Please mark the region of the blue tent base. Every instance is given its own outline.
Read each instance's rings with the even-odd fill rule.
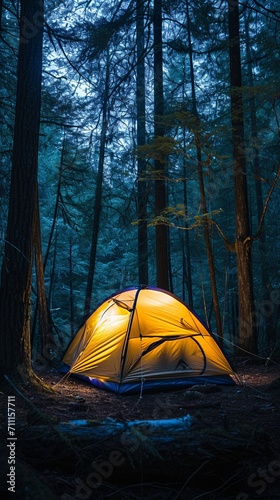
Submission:
[[[143,380],[127,383],[121,383],[109,381],[102,381],[98,379],[75,373],[70,374],[80,379],[91,384],[95,387],[121,395],[135,394],[140,393],[155,393],[169,391],[174,391],[186,388],[195,385],[215,384],[222,385],[237,385],[233,378],[229,375],[205,376],[191,377],[187,377],[175,379],[149,380]],[[60,371],[66,373],[70,370],[67,365],[63,364]]]

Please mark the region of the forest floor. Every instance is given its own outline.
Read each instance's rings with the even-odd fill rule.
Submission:
[[[275,381],[280,377],[280,362],[257,364],[247,360],[237,360],[235,365],[241,384],[234,386],[209,385],[176,391],[153,394],[118,396],[98,389],[71,376],[66,379],[54,368],[40,368],[35,371],[54,390],[50,393],[36,392],[29,386],[20,389],[21,395],[11,389],[11,394],[15,394],[16,414],[16,426],[17,476],[18,494],[12,498],[27,499],[95,499],[121,500],[160,499],[176,500],[183,499],[231,499],[240,500],[280,498],[280,383]],[[54,446],[53,436],[61,423],[76,420],[88,420],[93,426],[105,421],[110,425],[116,421],[124,423],[137,420],[177,419],[189,415],[194,423],[187,432],[190,456],[186,459],[188,441],[181,450],[179,440],[165,444],[166,459],[162,459],[162,443],[156,452],[150,452],[146,437],[141,437],[142,454],[136,465],[129,461],[134,450],[129,441],[123,441],[117,445],[115,439],[105,438],[98,449],[91,443],[90,434],[84,439],[73,441],[67,436],[56,435]],[[0,496],[5,499],[6,481],[3,475],[7,462],[7,445],[3,444],[7,430],[7,394],[0,393],[0,400],[2,409],[1,422],[3,430],[0,469]],[[127,474],[123,477],[120,466],[122,456]],[[92,460],[95,456],[103,464],[99,470]],[[69,460],[69,449],[74,450]],[[65,447],[65,457],[62,451]]]

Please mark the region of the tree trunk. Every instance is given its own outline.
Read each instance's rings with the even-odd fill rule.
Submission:
[[[53,306],[53,292],[55,280],[56,259],[57,253],[57,232],[55,235],[53,249],[52,263],[50,271],[49,282],[49,294],[48,299],[50,310],[52,310]]]
[[[209,269],[212,297],[216,323],[216,331],[219,339],[222,344],[223,335],[221,317],[220,311],[218,294],[216,280],[216,276],[214,258],[210,239],[209,228],[209,224],[207,215],[206,215],[204,220],[203,227],[204,238]],[[201,148],[198,142],[197,144],[197,149],[198,171],[202,213],[207,214],[207,210],[205,191],[204,186],[203,169],[202,165]]]
[[[241,61],[240,50],[239,25],[239,9],[238,2],[234,3],[228,0],[229,49],[230,61],[231,115],[232,127],[233,162],[236,228],[236,238],[235,247],[237,258],[238,290],[239,320],[239,345],[241,349],[254,353],[257,353],[257,329],[254,320],[254,304],[251,249],[252,243],[250,232],[248,212],[247,184],[245,154],[244,135],[244,127],[242,93]]]
[[[191,260],[190,238],[189,235],[188,224],[186,220],[185,225],[185,231],[183,231],[183,243],[182,247],[183,255],[183,300],[185,300],[185,284],[186,284],[188,295],[188,303],[192,309],[193,307],[193,290],[192,283]],[[183,131],[184,154],[183,161],[183,185],[184,201],[183,201],[185,208],[187,216],[188,214],[188,206],[187,171],[186,148],[187,150],[186,129],[184,126]],[[184,83],[186,78],[185,72],[186,68],[184,63],[184,80],[182,90],[183,92],[182,97],[184,100],[185,92],[185,87]]]
[[[53,219],[52,220],[52,224],[49,237],[48,242],[46,253],[44,259],[44,269],[45,271],[46,267],[51,247],[54,233],[55,230],[57,217],[58,213],[59,203],[61,196],[61,189],[63,170],[64,150],[65,152],[66,137],[65,130],[62,144],[62,148],[60,160],[59,172],[58,177],[58,181],[56,197]]]
[[[252,159],[255,183],[256,199],[258,221],[260,222],[263,213],[264,207],[262,187],[260,160],[258,144],[257,110],[254,92],[251,97],[249,101],[250,110],[251,128],[252,154]],[[261,301],[265,301],[270,300],[270,279],[268,275],[265,257],[266,255],[266,239],[265,226],[263,221],[261,232],[259,236],[260,266],[261,288]],[[259,331],[262,326],[264,327],[266,343],[269,350],[268,352],[274,347],[276,340],[276,331],[273,324],[273,315],[264,315],[259,325]],[[248,18],[245,25],[246,43],[246,54],[248,62],[247,66],[248,70],[248,83],[253,92],[254,85],[254,81],[252,65],[252,53],[250,45],[249,30],[249,18]]]
[[[70,274],[69,283],[69,300],[70,318],[71,338],[74,338],[75,332],[74,326],[75,322],[74,305],[74,301],[73,280],[73,259],[72,250],[73,246],[72,237],[70,234],[69,251],[69,276]]]
[[[182,243],[183,275],[183,281],[182,285],[183,289],[183,300],[185,300],[185,286],[186,284],[188,298],[187,302],[192,309],[193,307],[193,293],[192,284],[191,261],[191,253],[190,244],[189,231],[187,222],[183,225],[185,226],[185,230],[182,235]],[[186,180],[184,180],[184,204],[186,208],[186,214],[188,214],[188,208],[187,187]],[[184,158],[184,179],[186,179],[187,175],[185,162]],[[184,151],[186,150],[184,146]]]
[[[37,289],[37,301],[39,313],[39,327],[41,346],[41,354],[46,360],[50,360],[50,350],[51,346],[55,346],[52,330],[50,314],[47,301],[44,278],[44,268],[42,254],[41,238],[40,217],[39,211],[38,188],[36,191],[36,200],[34,228],[34,243],[36,267]]]
[[[190,69],[192,93],[192,109],[195,120],[195,138],[197,157],[198,173],[202,213],[204,214],[208,213],[207,208],[204,184],[203,168],[202,159],[199,116],[198,114],[196,100],[195,83],[191,34],[191,29],[189,11],[189,3],[188,0],[186,2],[188,33],[188,42],[190,65]],[[223,335],[221,318],[218,295],[214,260],[210,238],[208,217],[205,215],[203,226],[204,239],[205,243],[208,262],[211,286],[213,305],[216,323],[216,329],[218,337],[222,342],[222,335]]]
[[[162,0],[155,0],[154,5],[154,132],[155,140],[164,137],[163,114],[164,116],[163,80],[163,65],[162,42]],[[156,223],[156,251],[157,273],[157,286],[167,290],[169,289],[168,270],[168,247],[167,228],[165,224],[161,223]],[[154,159],[155,179],[155,206],[156,216],[160,216],[167,205],[165,161]]]
[[[148,250],[147,227],[147,187],[145,178],[146,176],[146,162],[144,158],[138,157],[137,163],[138,165],[138,226],[138,272],[140,284],[148,284]],[[145,91],[145,70],[144,47],[144,5],[143,0],[137,0],[137,93],[136,97],[137,101],[137,147],[145,145],[146,140]]]
[[[13,375],[21,371],[27,372],[28,375],[32,375],[31,362],[30,335],[30,302],[31,292],[34,215],[36,203],[36,196],[41,95],[43,20],[44,5],[42,0],[21,0],[20,27],[20,38],[17,75],[17,88],[11,182],[7,231],[1,276],[0,305],[1,328],[0,333],[0,372]]]
[[[53,218],[46,251],[45,256],[43,262],[43,271],[45,275],[46,268],[53,240],[53,237],[56,225],[57,218],[59,205],[59,202],[61,198],[61,189],[63,170],[63,163],[66,138],[65,130],[63,139],[61,155],[60,162],[57,188],[55,205]],[[35,335],[37,319],[38,308],[40,307],[39,302],[39,297],[37,297],[37,301],[33,317],[33,323],[31,335],[31,342],[32,347],[35,339]],[[48,322],[50,326],[52,323],[50,308],[50,302],[49,300],[48,313]],[[50,282],[49,291],[49,299],[50,299],[52,287]],[[41,347],[41,352],[45,344],[44,340],[42,340]],[[39,215],[39,204],[37,209]],[[36,251],[36,245],[35,247],[35,253]],[[51,280],[52,283],[52,277]]]
[[[3,0],[0,0],[0,34],[2,31],[2,21],[3,5]]]
[[[84,314],[87,315],[91,312],[91,302],[92,292],[96,258],[98,238],[102,205],[102,198],[103,176],[105,153],[106,137],[108,126],[108,116],[109,82],[109,60],[107,60],[106,71],[105,84],[104,97],[102,109],[102,122],[100,142],[99,162],[98,167],[97,179],[95,192],[94,213],[92,232],[92,236],[90,257],[86,293]]]

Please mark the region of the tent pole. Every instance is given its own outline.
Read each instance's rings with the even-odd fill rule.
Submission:
[[[137,290],[135,296],[133,305],[126,333],[126,336],[124,342],[123,349],[121,357],[121,367],[120,380],[120,384],[122,383],[124,368],[127,353],[128,347],[128,343],[133,320],[136,307],[137,300],[142,287],[140,286]]]

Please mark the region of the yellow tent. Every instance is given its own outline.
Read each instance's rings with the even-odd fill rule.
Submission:
[[[179,388],[191,384],[210,382],[221,383],[235,383],[231,377],[235,373],[206,326],[190,308],[178,298],[165,290],[147,287],[139,287],[125,290],[115,294],[104,301],[91,315],[79,330],[65,353],[63,360],[66,371],[84,378],[95,385],[119,393],[135,392],[143,389],[160,390],[167,388]]]

